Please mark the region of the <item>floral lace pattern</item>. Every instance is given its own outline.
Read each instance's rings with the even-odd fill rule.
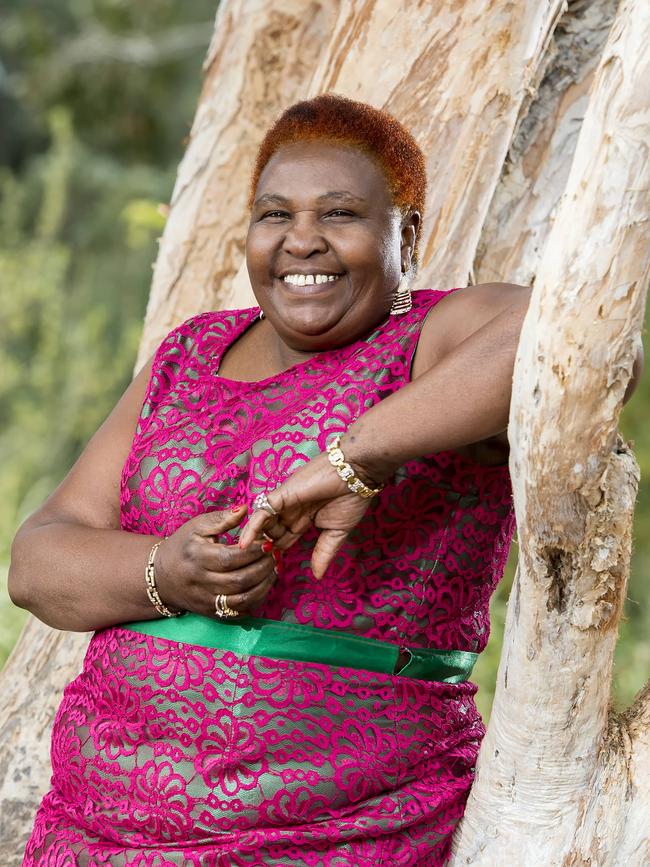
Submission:
[[[448,858],[451,835],[463,811],[483,730],[471,683],[445,684],[318,664],[253,657],[146,636],[115,627],[94,634],[81,675],[67,687],[54,724],[52,744],[53,785],[39,809],[24,865],[133,865],[139,867],[299,864],[313,867],[443,865]],[[195,514],[251,501],[262,490],[270,491],[371,406],[408,382],[421,326],[429,310],[446,293],[422,291],[408,314],[389,318],[368,337],[342,349],[325,352],[274,377],[254,383],[231,381],[217,374],[223,352],[257,319],[257,309],[199,314],[173,331],[159,347],[134,441],[121,478],[121,518],[124,531],[168,536]],[[321,582],[315,582],[308,566],[314,535],[309,533],[284,556],[279,579],[259,616],[349,632],[411,646],[481,651],[489,634],[489,598],[503,571],[514,523],[507,467],[482,467],[453,452],[442,452],[405,464],[376,499]]]

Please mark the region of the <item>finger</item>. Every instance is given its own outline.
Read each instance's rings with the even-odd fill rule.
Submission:
[[[275,543],[286,532],[286,528],[277,521],[262,532],[262,539]]]
[[[246,504],[236,507],[234,507],[230,510],[217,510],[205,513],[196,517],[193,522],[192,532],[200,537],[205,537],[216,536],[226,532],[238,526],[246,515],[247,511]]]
[[[246,612],[257,606],[264,601],[273,586],[277,580],[277,573],[273,569],[265,578],[264,580],[248,591],[243,593],[228,595],[226,593],[228,606],[242,613]]]
[[[238,544],[227,545],[219,543],[213,544],[204,538],[195,540],[195,562],[207,571],[220,573],[240,569],[263,558],[268,552],[264,550],[262,540],[256,540],[245,550],[240,548]]]
[[[300,536],[293,533],[285,528],[281,536],[274,541],[274,551],[283,552],[290,548],[300,537]]]
[[[322,531],[317,541],[312,554],[311,562],[313,574],[317,580],[321,580],[328,567],[348,536],[348,531],[340,529],[328,529]]]
[[[241,547],[247,547],[255,537],[260,535],[265,531],[274,536],[279,533],[278,527],[282,526],[279,516],[285,506],[284,498],[280,490],[276,489],[267,495],[267,501],[275,512],[275,515],[264,509],[258,509],[254,510],[248,522],[243,528],[240,535],[240,543]]]
[[[274,538],[278,538],[283,532],[285,528],[280,523],[276,517],[263,510],[256,510],[252,514],[249,520],[240,533],[239,541],[239,545],[242,549],[246,548],[265,532],[269,533]]]
[[[248,566],[243,569],[224,573],[206,573],[205,577],[211,592],[215,595],[222,593],[227,595],[245,592],[264,580],[275,567],[275,562],[272,556],[266,554],[263,558]]]
[[[244,549],[255,539],[266,534],[273,538],[275,547],[284,550],[294,544],[297,539],[312,526],[312,518],[307,514],[294,519],[289,525],[283,523],[281,518],[273,516],[262,510],[256,510],[241,532],[239,544]]]

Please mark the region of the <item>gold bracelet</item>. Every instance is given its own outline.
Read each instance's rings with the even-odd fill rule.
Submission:
[[[336,470],[339,476],[347,485],[350,491],[364,498],[370,498],[377,495],[385,488],[383,483],[374,488],[367,485],[356,475],[353,468],[345,459],[345,457],[340,447],[341,436],[337,434],[326,447],[329,461]]]
[[[154,562],[156,552],[162,542],[154,544],[149,554],[147,565],[145,571],[145,579],[147,595],[149,600],[158,613],[165,617],[176,617],[183,613],[182,611],[176,611],[169,608],[163,603],[158,592],[155,579],[155,567]]]

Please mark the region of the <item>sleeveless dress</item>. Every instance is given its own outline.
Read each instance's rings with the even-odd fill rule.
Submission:
[[[52,786],[39,808],[23,865],[55,867],[110,865],[206,867],[297,864],[312,867],[437,867],[448,860],[452,833],[462,815],[484,729],[473,699],[476,688],[471,682],[443,682],[311,661],[250,655],[111,627],[94,634],[80,675],[66,689],[52,729]],[[259,309],[202,313],[172,331],[158,348],[141,415],[121,479],[121,524],[128,532],[167,536],[199,512],[230,508],[273,489],[372,406],[407,383],[422,323],[444,292],[416,291],[411,312],[386,319],[369,336],[341,349],[325,352],[259,383],[231,381],[217,374],[223,352],[258,318]],[[485,467],[448,450],[406,463],[375,499],[320,583],[308,566],[315,533],[309,532],[284,555],[278,579],[259,617],[328,630],[404,647],[481,652],[489,636],[489,599],[503,572],[514,523],[508,467]]]

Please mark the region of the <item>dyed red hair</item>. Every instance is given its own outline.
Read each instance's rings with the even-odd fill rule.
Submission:
[[[295,104],[286,109],[267,132],[259,148],[250,184],[249,207],[252,207],[256,188],[263,170],[273,155],[285,144],[315,140],[344,144],[360,149],[371,157],[380,167],[386,179],[393,203],[399,208],[403,216],[414,209],[423,215],[426,191],[426,173],[424,156],[416,141],[406,128],[387,112],[333,93],[328,93]],[[417,262],[417,240],[413,258]]]

